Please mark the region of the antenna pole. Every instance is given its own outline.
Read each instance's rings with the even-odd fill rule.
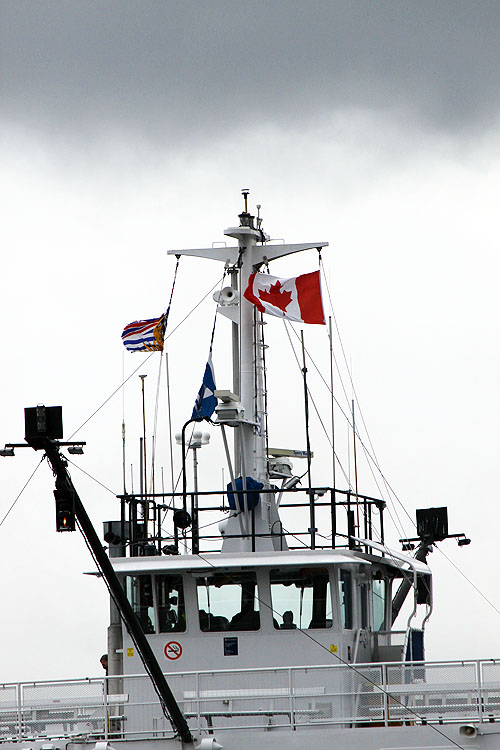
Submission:
[[[171,402],[170,388],[169,365],[169,356],[167,351],[165,354],[165,361],[167,385],[168,422],[169,434],[170,458],[171,489],[173,495],[175,490],[174,469],[173,444],[172,435],[172,425]],[[162,484],[163,482],[163,469],[162,471]],[[161,491],[164,491],[163,486]]]
[[[145,388],[144,381],[147,375],[139,375],[141,380],[142,400],[143,430],[143,460],[144,466],[143,470],[144,474],[144,492],[145,496],[144,501],[144,532],[145,538],[147,537],[149,508],[148,504],[147,491],[148,482],[147,481],[147,467],[146,444],[146,428],[145,405]]]
[[[306,442],[307,460],[308,489],[310,510],[310,527],[309,529],[311,541],[311,549],[315,549],[315,535],[316,531],[315,524],[314,494],[312,490],[311,467],[311,454],[310,447],[309,424],[309,410],[308,399],[307,376],[307,372],[304,339],[304,333],[301,329],[301,340],[303,359],[303,367],[302,369],[304,385],[304,397],[305,419]]]
[[[127,494],[126,489],[126,438],[125,421],[123,418],[122,425],[122,460],[123,482],[123,495]]]
[[[123,475],[123,494],[126,495],[126,441],[125,418],[125,390],[126,389],[122,388],[122,453]],[[124,352],[122,352],[122,383],[125,383],[125,370],[124,366],[125,362],[124,357]]]
[[[358,534],[359,534],[360,530],[359,510],[358,495],[358,484],[357,465],[356,442],[355,410],[354,398],[352,401],[352,416],[353,438],[353,454],[354,466],[355,482],[356,504],[356,518]]]
[[[331,402],[331,418],[332,440],[332,477],[334,493],[334,503],[335,501],[336,473],[335,438],[334,402],[334,392],[333,369],[333,349],[332,326],[332,320],[330,315],[329,320],[329,337],[330,359],[330,380]]]
[[[248,196],[250,191],[247,189],[243,189],[242,192],[242,194],[244,198],[244,212],[247,213],[248,213],[248,205],[247,200],[248,202]]]

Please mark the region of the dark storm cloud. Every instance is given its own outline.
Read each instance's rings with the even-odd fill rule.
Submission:
[[[237,1],[147,0],[2,0],[1,15],[2,113],[6,121],[57,135],[130,131],[145,138],[205,134],[246,127],[250,120],[296,126],[319,114],[359,107],[395,115],[420,126],[462,132],[495,125],[500,97],[500,2],[453,0],[372,1],[256,0]]]

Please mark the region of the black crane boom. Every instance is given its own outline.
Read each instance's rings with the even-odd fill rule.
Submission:
[[[74,512],[82,532],[93,554],[100,571],[106,582],[128,630],[137,647],[141,659],[159,697],[163,709],[183,742],[187,744],[193,743],[193,738],[186,720],[165,678],[158,662],[116,574],[74,486],[68,471],[66,461],[60,453],[57,441],[42,437],[43,445],[40,445],[40,437],[34,445],[27,436],[26,441],[37,450],[43,448],[55,474],[57,490],[70,493],[74,503]]]

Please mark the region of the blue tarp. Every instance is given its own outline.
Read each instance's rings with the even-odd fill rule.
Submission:
[[[231,482],[227,486],[227,493],[229,505],[232,510],[243,510],[246,508],[250,510],[254,508],[258,505],[260,498],[258,491],[259,490],[263,489],[264,485],[251,477],[246,477],[247,496],[245,505],[244,498],[244,493],[239,491],[243,490],[243,480],[241,476],[235,479],[236,491],[237,489],[236,498]]]

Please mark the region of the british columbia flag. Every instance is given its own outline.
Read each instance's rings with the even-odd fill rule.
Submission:
[[[135,321],[127,325],[124,329],[121,336],[123,343],[127,350],[132,351],[163,351],[164,339],[167,317],[166,312],[163,315],[157,318],[145,320]]]

